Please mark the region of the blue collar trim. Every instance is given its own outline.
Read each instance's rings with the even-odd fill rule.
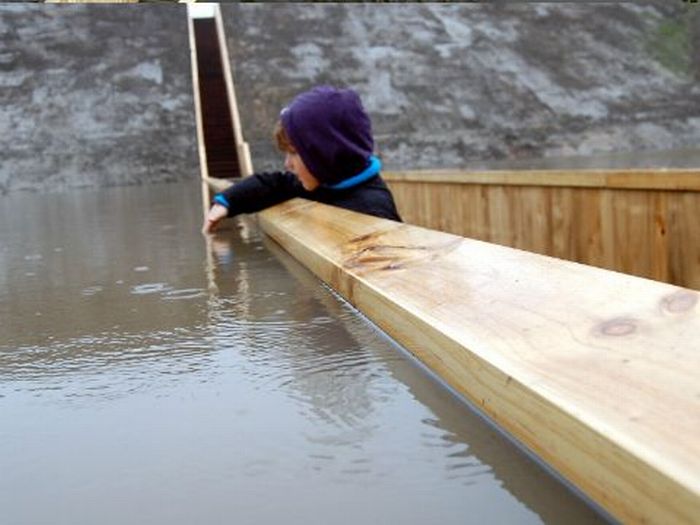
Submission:
[[[379,158],[375,156],[369,156],[369,165],[360,173],[333,185],[327,185],[326,188],[337,190],[351,188],[363,183],[377,175],[381,170],[382,164]]]

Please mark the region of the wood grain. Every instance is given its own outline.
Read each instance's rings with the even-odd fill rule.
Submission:
[[[579,187],[673,190],[681,190],[700,191],[700,169],[679,169],[648,168],[644,169],[578,169],[558,170],[554,169],[542,170],[491,170],[481,171],[447,170],[388,171],[383,174],[385,180],[393,182],[423,182],[431,184],[444,183],[463,184],[508,185],[533,186]]]
[[[700,514],[700,374],[698,293],[661,283],[372,217],[297,199],[259,213],[261,225],[276,241],[486,413],[490,417],[617,518],[625,522],[692,523]],[[498,215],[498,208],[481,210]]]
[[[402,217],[408,223],[560,258],[566,259],[700,290],[700,171],[686,170],[643,172],[618,170],[614,172],[536,172],[524,173],[486,172],[475,175],[455,173],[451,177],[421,173],[387,174],[387,179]]]

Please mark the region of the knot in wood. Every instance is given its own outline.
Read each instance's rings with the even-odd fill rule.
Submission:
[[[663,298],[661,302],[662,309],[671,313],[682,313],[693,309],[696,305],[698,301],[698,295],[699,294],[684,290],[680,290],[672,294]]]
[[[602,323],[599,327],[599,332],[603,335],[616,337],[627,336],[637,331],[637,320],[626,318],[616,318]]]

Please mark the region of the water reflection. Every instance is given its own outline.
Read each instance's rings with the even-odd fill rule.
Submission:
[[[347,308],[333,291],[320,296],[323,305],[343,327],[347,335],[356,341],[358,348],[382,348],[391,353],[382,360],[385,370],[405,388],[411,397],[429,410],[430,415],[422,419],[423,446],[441,450],[447,479],[458,481],[467,486],[475,485],[483,477],[493,478],[547,522],[596,522],[603,519],[586,509],[582,514],[582,506],[543,468],[519,450],[505,437],[459,400],[437,379],[428,379],[428,374],[412,359],[406,357],[406,351],[389,341],[378,328],[368,330],[368,321],[358,314],[343,316],[341,310]],[[267,237],[264,242],[267,249],[277,257],[291,275],[311,288],[316,279],[312,274],[297,263],[272,240]]]
[[[505,438],[433,380],[365,318],[319,281],[269,238],[258,238],[250,233],[256,229],[250,219],[240,218],[236,226],[241,233],[242,245],[233,233],[215,236],[210,247],[217,262],[210,274],[220,295],[236,297],[229,302],[224,300],[211,310],[218,313],[217,326],[226,327],[228,317],[234,325],[246,320],[253,339],[261,343],[241,352],[255,365],[254,370],[275,370],[265,377],[268,389],[289,389],[291,396],[308,405],[303,414],[321,424],[307,439],[328,452],[309,456],[319,469],[359,441],[371,440],[373,433],[385,431],[386,422],[377,423],[373,418],[379,406],[393,401],[400,389],[426,409],[419,428],[421,447],[432,452],[431,462],[438,455],[443,463],[445,480],[467,486],[476,486],[484,479],[495,480],[546,521],[593,522],[601,519],[586,508],[543,469],[517,449]],[[341,472],[345,474],[381,477],[386,474],[377,469],[368,455],[357,454]],[[401,433],[415,431],[401,428],[401,420],[392,422],[397,436],[387,452],[401,446]],[[295,320],[290,323],[274,321],[278,313]],[[284,271],[271,273],[269,268],[279,263]],[[289,342],[289,346],[270,345],[273,340]],[[385,380],[388,373],[396,382]],[[233,264],[237,256],[240,265]],[[266,249],[260,250],[260,241]]]
[[[211,247],[218,262],[212,273],[218,294],[210,304],[210,321],[217,331],[217,345],[222,348],[232,347],[246,362],[244,373],[252,375],[266,390],[283,390],[292,398],[305,404],[304,416],[339,428],[360,426],[372,411],[374,398],[389,395],[381,390],[386,386],[372,379],[382,375],[386,362],[401,357],[393,353],[376,351],[376,345],[363,345],[348,335],[341,322],[357,315],[353,309],[334,298],[309,275],[306,279],[290,278],[289,269],[280,263],[280,257],[289,257],[281,252],[271,253],[258,232],[250,234],[254,227],[248,219],[238,219],[237,225],[241,233],[240,240],[223,232],[213,239]],[[292,263],[296,271],[304,271],[295,261],[287,261]]]
[[[56,195],[9,195],[0,207],[0,459],[0,507],[9,523],[237,522],[246,523],[469,522],[473,516],[484,522],[592,522],[600,519],[418,369],[383,334],[258,231],[252,219],[232,221],[229,229],[206,242],[198,232],[201,214],[197,186],[185,184]]]

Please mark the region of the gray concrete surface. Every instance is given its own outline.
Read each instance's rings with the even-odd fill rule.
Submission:
[[[0,193],[24,189],[46,191],[77,187],[104,186],[178,180],[198,176],[198,165],[185,6],[162,5],[120,6],[92,5],[35,5],[6,4],[0,7]]]
[[[373,117],[378,150],[389,169],[467,167],[480,163],[519,166],[544,158],[554,167],[560,157],[589,157],[613,159],[618,166],[660,158],[700,164],[700,9],[658,0],[652,3],[566,4],[222,4],[244,127],[258,169],[280,166],[269,135],[280,108],[297,93],[323,82],[356,87]],[[58,190],[68,188],[170,181],[198,176],[190,67],[184,6],[153,4],[135,6],[0,4],[0,194],[13,190]]]
[[[387,167],[395,169],[462,167],[486,161],[511,161],[521,165],[523,160],[577,156],[604,156],[620,165],[653,158],[657,150],[677,150],[698,165],[700,157],[694,149],[700,144],[700,58],[700,11],[675,2],[640,3],[442,4],[348,4],[344,5],[244,4],[222,6],[241,108],[243,125],[252,149],[256,168],[272,168],[280,163],[268,136],[280,108],[297,93],[322,82],[353,87],[360,92],[373,119],[378,148]]]

